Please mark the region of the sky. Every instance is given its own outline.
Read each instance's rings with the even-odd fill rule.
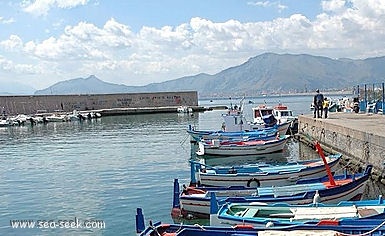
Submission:
[[[306,54],[336,58],[363,59],[373,57],[385,56],[385,0],[138,0],[0,0],[0,84],[28,85],[36,89],[43,89],[61,81],[93,75],[106,82],[136,86],[146,85],[203,73],[214,74],[228,68],[242,64],[250,58],[264,53],[293,54]]]

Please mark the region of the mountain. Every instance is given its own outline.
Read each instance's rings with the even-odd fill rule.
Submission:
[[[302,54],[297,55],[291,54],[282,54],[267,53],[251,58],[243,64],[226,69],[214,75],[204,74],[204,73],[192,76],[188,76],[160,83],[154,83],[144,86],[129,86],[107,83],[93,76],[83,79],[81,78],[60,82],[46,89],[37,91],[34,94],[65,94],[120,93],[143,92],[184,91],[190,91],[194,90],[198,91],[199,97],[213,97],[217,96],[222,97],[240,95],[253,96],[263,94],[297,93],[300,92],[312,92],[316,89],[325,90],[331,90],[350,89],[354,86],[365,83],[378,83],[382,82],[385,74],[385,57],[370,58],[363,60],[341,59],[333,59],[325,57]]]
[[[93,74],[87,78],[78,78],[70,80],[64,81],[59,82],[45,89],[35,91],[35,95],[53,95],[74,94],[97,94],[120,93],[125,93],[129,91],[128,86],[115,84],[102,81],[95,76]],[[135,90],[130,90],[133,91]]]

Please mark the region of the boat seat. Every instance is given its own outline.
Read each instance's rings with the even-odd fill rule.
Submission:
[[[367,217],[373,215],[377,215],[378,213],[375,209],[369,208],[359,208],[358,211],[360,217]]]
[[[291,210],[294,214],[296,216],[292,219],[298,220],[299,219],[332,219],[344,217],[357,217],[357,210],[356,206],[342,206],[338,207],[325,207],[311,208],[303,207],[291,208]]]
[[[255,217],[255,216],[258,212],[259,209],[251,208],[249,209],[244,213],[242,217],[248,218],[252,218]]]

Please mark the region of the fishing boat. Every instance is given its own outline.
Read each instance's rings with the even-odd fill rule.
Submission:
[[[290,125],[290,122],[281,122],[277,124],[273,125],[268,125],[264,123],[256,123],[248,121],[244,115],[243,109],[244,107],[244,99],[242,99],[239,106],[235,106],[231,105],[227,112],[221,115],[223,119],[220,129],[216,130],[200,130],[190,125],[187,130],[187,132],[191,137],[191,142],[198,142],[202,139],[211,139],[216,137],[210,137],[211,134],[218,136],[219,135],[226,137],[226,135],[231,135],[232,133],[239,136],[245,134],[234,133],[232,132],[250,132],[255,135],[260,133],[269,132],[273,129],[277,129],[280,134],[286,134]]]
[[[248,131],[244,130],[238,131],[225,131],[221,130],[217,131],[194,130],[194,128],[190,125],[187,132],[191,137],[192,141],[198,142],[202,140],[241,140],[256,139],[267,140],[276,138],[279,130],[275,127],[257,130],[252,130]]]
[[[340,153],[333,154],[325,156],[318,141],[315,145],[322,159],[308,160],[278,164],[265,164],[261,163],[255,164],[248,164],[236,166],[211,166],[204,164],[204,158],[200,161],[190,161],[190,166],[191,186],[197,185],[208,186],[238,186],[255,187],[278,186],[290,185],[303,178],[312,178],[325,176],[326,163],[331,172],[335,172],[342,157]]]
[[[290,123],[288,130],[288,133],[293,134],[298,132],[298,116],[294,116],[293,113],[293,111],[289,109],[288,108],[287,106],[282,104],[283,103],[279,103],[279,104],[273,107],[273,113],[275,117],[278,121],[278,123],[286,123],[286,122]]]
[[[215,208],[210,215],[210,225],[226,225],[249,224],[254,226],[267,227],[274,229],[275,227],[298,226],[313,226],[321,224],[338,225],[342,224],[353,225],[367,224],[373,227],[378,226],[378,223],[384,221],[385,217],[385,202],[381,195],[378,199],[371,200],[349,201],[342,201],[336,204],[315,203],[304,205],[293,205],[285,203],[279,203],[269,204],[258,202],[244,204],[242,203],[228,203],[223,205],[215,215]]]
[[[271,127],[275,125],[279,125],[281,128],[280,132],[284,134],[288,133],[288,130],[291,125],[292,121],[287,119],[287,117],[279,117],[274,114],[276,110],[279,114],[281,110],[282,109],[286,109],[286,112],[291,111],[287,109],[287,106],[280,105],[276,106],[276,109],[270,106],[264,104],[252,108],[253,122],[253,124],[258,125],[263,125],[267,127]]]
[[[173,208],[173,212],[179,212],[175,209],[179,207],[181,214],[185,216],[189,215],[203,217],[208,216],[210,212],[211,193],[215,192],[216,198],[214,202],[220,206],[228,202],[237,203],[250,203],[256,201],[266,203],[286,202],[292,204],[308,204],[313,202],[316,197],[318,202],[329,203],[337,203],[344,200],[360,200],[372,170],[372,166],[368,166],[364,173],[351,175],[347,174],[316,178],[300,180],[291,185],[276,187],[276,186],[252,188],[248,188],[243,186],[221,187],[186,187],[185,185],[179,195],[175,194],[174,196],[177,200],[172,201],[178,203]],[[178,187],[178,183],[174,183],[174,188]],[[179,193],[178,189],[174,189],[174,193]]]
[[[278,135],[273,139],[260,139],[238,140],[229,140],[223,141],[216,139],[209,140],[207,141],[203,140],[198,143],[199,149],[196,153],[200,156],[207,154],[207,155],[230,156],[252,155],[256,155],[272,153],[282,151],[290,135]]]
[[[259,227],[248,224],[242,223],[234,225],[224,225],[212,226],[197,224],[183,224],[155,222],[149,221],[146,227],[145,219],[142,208],[137,208],[136,213],[136,232],[138,236],[167,236],[165,235],[174,236],[229,236],[233,235],[244,236],[268,236],[266,235],[275,236],[331,236],[364,235],[380,236],[385,235],[385,223],[384,219],[362,219],[359,221],[339,221],[337,225],[334,221],[322,220],[318,223],[314,225],[307,224],[284,226],[274,226],[274,228],[270,228],[265,226],[259,226]]]

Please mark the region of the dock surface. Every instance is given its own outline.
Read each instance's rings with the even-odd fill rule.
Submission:
[[[316,118],[321,122],[329,123],[343,127],[360,131],[385,137],[385,116],[378,114],[355,113],[332,112],[327,115],[330,116],[326,119],[322,118]],[[311,115],[310,118],[314,119]]]

